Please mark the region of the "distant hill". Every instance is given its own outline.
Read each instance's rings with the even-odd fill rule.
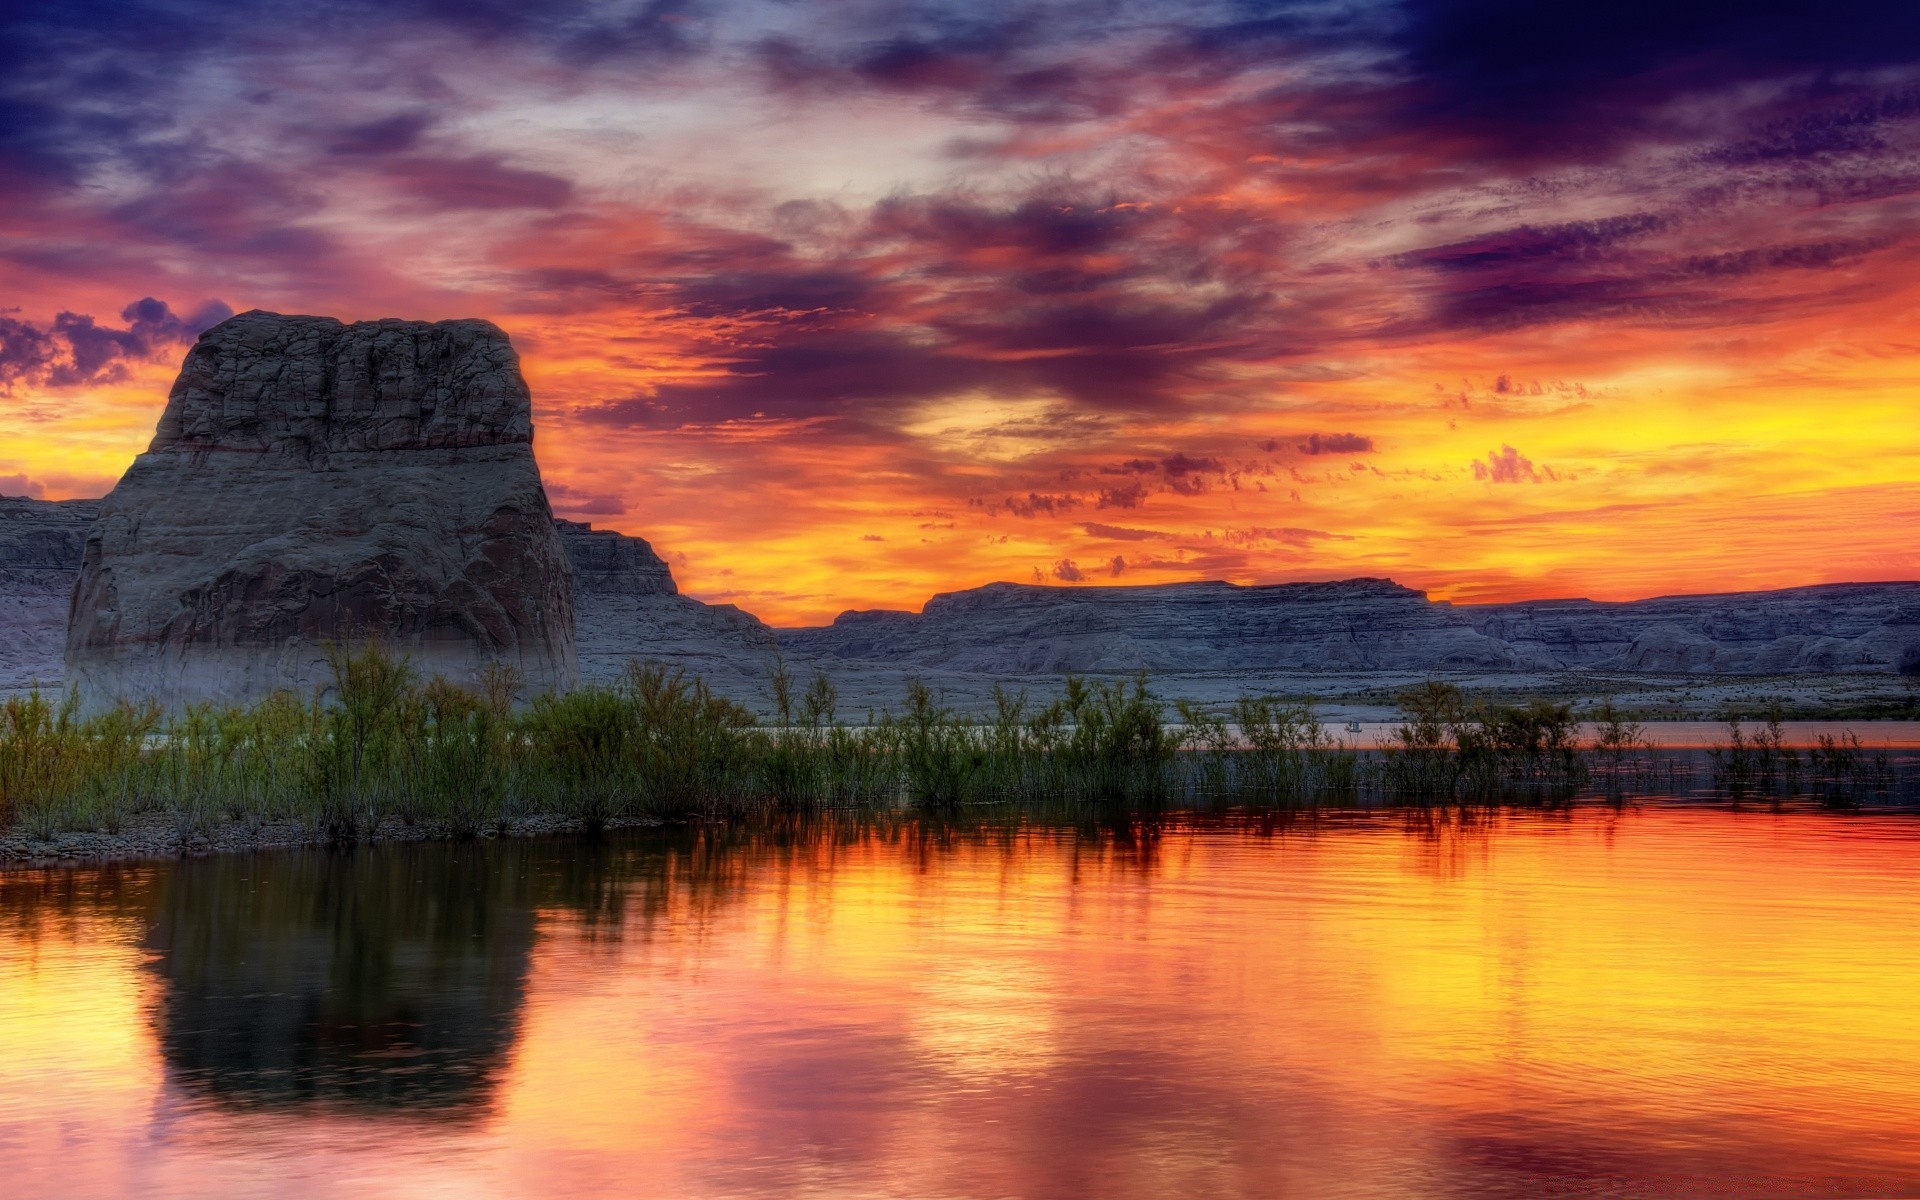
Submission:
[[[935,596],[920,614],[888,610],[844,613],[828,627],[777,631],[782,648],[797,655],[1006,674],[1122,671],[1563,669],[1732,674],[1920,671],[1920,583],[1838,584],[1758,592],[1679,596],[1615,604],[1575,599],[1471,606],[1431,601],[1422,593],[1379,578],[1247,587],[1214,582],[1124,587],[1059,587],[1004,583]]]
[[[797,666],[887,667],[1005,675],[1122,672],[1567,670],[1677,674],[1920,673],[1920,582],[1827,585],[1758,592],[1676,596],[1620,603],[1568,600],[1479,605],[1451,605],[1385,579],[1251,586],[1214,582],[1118,587],[997,584],[934,596],[921,611],[848,611],[825,627],[775,630],[732,605],[710,605],[678,594],[670,569],[645,540],[563,519],[555,525],[574,571],[578,653],[584,679],[608,681],[632,658],[656,658],[734,682],[762,679],[778,653]],[[96,502],[0,498],[0,685],[59,681],[70,592]]]

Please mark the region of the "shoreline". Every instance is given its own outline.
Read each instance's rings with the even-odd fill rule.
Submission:
[[[1692,744],[1645,742],[1622,774],[1589,778],[1558,794],[1518,786],[1504,794],[1475,797],[1365,794],[1274,797],[1196,793],[1152,802],[1060,797],[1061,803],[1095,813],[1119,808],[1134,813],[1386,812],[1419,809],[1562,809],[1663,803],[1747,811],[1842,813],[1859,816],[1920,814],[1919,754],[1911,743],[1895,743],[1890,774],[1871,800],[1854,796],[1835,804],[1819,778],[1790,773],[1774,781],[1731,785],[1716,776],[1712,749]],[[29,834],[17,823],[0,830],[0,871],[92,868],[266,851],[415,843],[529,839],[585,834],[594,823],[577,814],[535,813],[492,822],[477,831],[462,832],[440,817],[383,815],[375,826],[345,839],[326,833],[308,817],[197,816],[174,809],[157,808],[127,815],[116,833],[97,828],[60,831],[49,838]],[[1030,798],[970,800],[954,808],[924,807],[904,798],[861,804],[818,804],[788,811],[772,803],[736,812],[608,815],[596,823],[601,831],[613,831],[759,819],[785,811],[846,814],[883,808],[899,816],[938,817],[977,809],[1025,806],[1044,821],[1049,815]]]
[[[441,820],[424,819],[409,823],[396,816],[385,816],[374,830],[345,841],[316,831],[310,823],[296,818],[254,819],[223,819],[214,825],[198,824],[183,831],[184,817],[178,812],[155,810],[129,816],[120,832],[93,830],[59,832],[51,840],[32,837],[16,827],[0,831],[0,871],[117,865],[195,857],[341,845],[471,841],[546,837],[585,832],[588,824],[581,818],[547,813],[513,819],[504,829],[490,828],[462,837]],[[604,819],[604,830],[657,827],[671,823],[660,816],[623,816]]]

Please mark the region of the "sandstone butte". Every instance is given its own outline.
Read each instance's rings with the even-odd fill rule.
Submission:
[[[326,647],[373,637],[411,658],[420,673],[471,682],[490,660],[518,667],[529,692],[572,687],[579,679],[574,640],[573,579],[534,457],[531,398],[506,333],[484,320],[346,322],[252,311],[235,316],[204,333],[189,352],[149,447],[102,502],[86,537],[68,625],[65,669],[85,708],[98,709],[121,698],[178,704],[245,702],[284,688],[306,693],[331,681]]]

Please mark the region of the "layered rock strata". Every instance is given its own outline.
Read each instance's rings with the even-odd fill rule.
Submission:
[[[669,567],[646,540],[561,519],[555,523],[574,569],[577,648],[583,679],[609,683],[633,660],[658,660],[710,678],[732,676],[736,692],[748,681],[762,679],[777,653],[774,632],[756,618],[732,605],[710,605],[679,594]]]
[[[65,635],[74,582],[82,559],[86,536],[98,513],[97,500],[48,501],[0,496],[0,682],[57,684],[62,678]]]
[[[254,311],[209,329],[189,352],[151,445],[104,500],[86,540],[65,644],[68,676],[89,708],[126,698],[232,704],[284,687],[304,691],[328,682],[327,645],[375,638],[412,657],[422,672],[470,680],[490,661],[518,667],[530,689],[565,688],[577,681],[571,571],[534,461],[530,396],[505,333],[483,320],[355,322]]]
[[[1385,580],[1359,580],[1246,587],[1219,582],[1131,587],[1054,587],[1002,583],[934,597],[919,614],[895,611],[847,612],[824,628],[780,631],[781,646],[797,655],[999,674],[1131,671],[1374,671],[1599,669],[1635,672],[1735,674],[1853,671],[1920,671],[1920,583],[1851,584],[1611,603],[1576,600],[1457,607]]]
[[[1115,588],[997,585],[934,597],[923,612],[849,612],[825,628],[773,630],[731,605],[709,605],[679,594],[667,563],[642,539],[563,520],[554,522],[560,546],[573,571],[577,655],[583,679],[609,682],[633,659],[656,659],[702,673],[743,696],[758,696],[777,654],[798,670],[954,671],[993,676],[1147,669],[1167,675],[1245,671],[1375,672],[1587,670],[1655,675],[1749,675],[1920,672],[1920,583],[1851,584],[1610,603],[1576,600],[1454,606],[1382,580],[1247,587],[1210,583]],[[97,502],[0,499],[0,686],[58,681],[68,598]]]

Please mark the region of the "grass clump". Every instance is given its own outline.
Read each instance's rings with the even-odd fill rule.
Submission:
[[[996,688],[989,713],[959,713],[921,681],[909,683],[899,709],[843,721],[832,682],[817,674],[803,686],[780,664],[769,675],[773,719],[766,722],[682,670],[636,661],[611,683],[523,699],[518,673],[495,665],[469,686],[420,677],[409,662],[375,643],[331,649],[332,684],[312,697],[279,692],[247,707],[196,707],[165,717],[157,707],[126,705],[83,718],[76,702],[28,694],[0,704],[0,825],[44,841],[68,831],[119,831],[134,814],[162,811],[184,845],[222,822],[298,821],[317,839],[352,840],[394,822],[434,835],[470,838],[558,818],[589,830],[630,819],[677,819],[838,808],[953,810],[993,804],[1109,812],[1183,802],[1284,808],[1332,803],[1564,802],[1594,774],[1616,799],[1627,781],[1653,778],[1644,730],[1607,702],[1597,710],[1586,742],[1567,704],[1495,703],[1434,680],[1397,695],[1404,718],[1388,745],[1360,750],[1335,740],[1308,702],[1249,695],[1220,707],[1162,703],[1146,681],[1066,678],[1057,697],[1036,706],[1025,693]],[[1804,777],[1829,805],[1843,807],[1895,792],[1893,765],[1849,733],[1803,755],[1789,746],[1777,707],[1756,731],[1732,719],[1726,745],[1712,752],[1716,783],[1740,793],[1797,787]]]
[[[1397,747],[1381,763],[1386,786],[1412,797],[1433,800],[1510,796],[1517,791],[1539,795],[1569,795],[1588,775],[1571,706],[1537,699],[1522,705],[1498,705],[1476,700],[1454,685],[1431,680],[1401,693],[1397,701],[1407,719],[1396,731]]]

